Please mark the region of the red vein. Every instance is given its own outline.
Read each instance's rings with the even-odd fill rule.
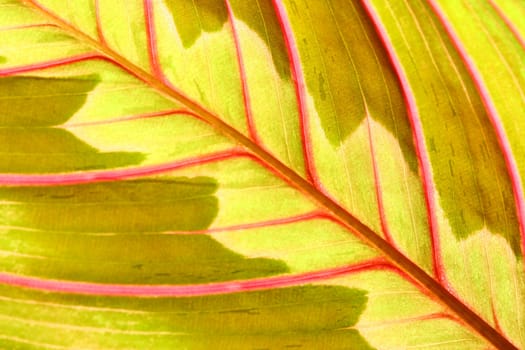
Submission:
[[[493,298],[490,299],[492,317],[493,317],[495,329],[499,332],[503,334],[497,314],[494,305]]]
[[[377,202],[381,228],[385,238],[390,244],[398,249],[391,235],[385,211],[382,192],[381,183],[374,144],[373,137],[370,112],[369,111],[366,97],[361,84],[359,81],[360,77],[349,49],[343,36],[340,30],[338,30],[339,36],[344,45],[346,53],[350,62],[354,72],[358,77],[358,83],[361,96],[363,103],[365,115],[365,121],[367,129],[368,139],[371,158],[373,169],[374,184],[375,184],[374,188]],[[335,16],[333,7],[329,5],[330,12],[333,19],[334,24],[339,27],[336,16]],[[356,11],[354,5],[351,5],[353,10]],[[361,21],[359,20],[362,29],[364,30]],[[371,40],[367,37],[369,41]]]
[[[261,140],[257,132],[254,119],[253,114],[249,92],[247,79],[243,56],[240,44],[240,40],[238,34],[235,22],[233,11],[230,4],[228,0],[225,0],[226,7],[228,12],[229,20],[236,51],[237,63],[238,64],[242,88],[243,101],[248,127],[250,137],[259,145],[262,145]]]
[[[425,145],[423,129],[420,118],[415,97],[413,93],[405,71],[399,59],[396,54],[396,51],[383,24],[381,19],[375,10],[372,4],[367,0],[362,0],[365,9],[369,15],[376,30],[383,43],[400,82],[403,92],[408,111],[408,115],[412,130],[416,154],[421,171],[427,211],[427,216],[429,221],[432,245],[433,268],[435,277],[450,291],[450,287],[446,279],[441,253],[438,223],[434,196],[435,190],[430,165],[430,161]]]
[[[112,296],[157,297],[183,297],[211,295],[243,292],[286,287],[315,282],[368,271],[389,271],[396,272],[398,269],[387,263],[382,259],[375,259],[358,264],[292,275],[288,275],[236,281],[189,285],[145,285],[107,284],[44,279],[35,277],[23,276],[7,273],[0,273],[0,283],[6,285],[50,292]]]
[[[99,0],[94,0],[95,6],[95,10],[96,26],[98,38],[101,44],[105,46],[109,46],[108,45],[103,32],[102,22],[100,14],[100,5]]]
[[[500,115],[490,95],[489,90],[484,81],[483,77],[459,36],[455,31],[452,24],[448,19],[441,8],[435,0],[428,0],[437,17],[445,29],[448,35],[463,61],[478,91],[490,121],[494,129],[498,143],[503,154],[506,166],[511,182],[520,230],[521,238],[521,253],[525,255],[525,195],[523,190],[521,177],[516,160],[513,155],[512,148],[509,139],[506,134]]]
[[[318,219],[323,219],[332,221],[331,218],[326,216],[326,214],[318,211],[314,211],[307,213],[303,214],[289,217],[281,218],[258,222],[253,223],[241,224],[224,227],[210,228],[210,229],[194,231],[171,231],[167,234],[209,234],[234,231],[247,230],[257,228],[263,228],[275,226],[279,226],[291,224],[303,221],[308,221]]]
[[[525,49],[525,39],[521,34],[519,30],[515,24],[512,21],[496,3],[492,0],[488,0],[489,4],[493,7],[496,12],[501,18],[517,40],[521,46]]]
[[[88,60],[96,58],[103,58],[99,53],[93,52],[89,52],[73,56],[47,61],[29,64],[22,66],[13,67],[2,69],[0,69],[0,77],[10,76],[15,74],[36,71],[51,68],[58,67],[62,65],[70,64]]]
[[[154,112],[145,113],[120,117],[107,120],[103,120],[90,122],[75,123],[67,124],[63,125],[64,128],[72,128],[90,126],[103,125],[122,122],[160,117],[170,116],[177,115],[187,115],[197,119],[203,120],[199,116],[192,112],[185,110],[177,109],[175,110],[170,110]]]
[[[89,183],[107,181],[114,181],[143,176],[154,175],[170,171],[213,162],[245,156],[251,156],[244,151],[233,149],[224,151],[163,164],[126,169],[95,171],[82,172],[63,174],[38,174],[34,175],[22,174],[0,174],[0,186],[46,186]]]
[[[303,77],[298,48],[293,37],[293,30],[289,21],[283,4],[278,0],[272,0],[282,32],[283,32],[289,60],[292,77],[294,83],[296,96],[300,118],[300,126],[303,152],[305,163],[307,180],[311,182],[317,188],[321,188],[321,183],[314,165],[313,146],[310,138],[307,101],[306,85]]]
[[[375,148],[373,142],[373,137],[370,122],[370,118],[368,110],[365,102],[366,114],[366,123],[368,132],[369,146],[372,161],[373,171],[375,186],[374,186],[376,198],[380,219],[381,227],[386,239],[391,245],[395,246],[395,244],[390,231],[387,220],[384,205],[382,193],[381,182],[379,175],[379,171],[376,157]]]
[[[12,26],[0,27],[0,31],[5,31],[16,30],[27,29],[43,27],[52,27],[56,28],[56,25],[48,23],[35,23],[37,24],[32,24],[18,25]]]
[[[145,17],[145,21],[147,37],[148,45],[148,54],[151,67],[154,76],[166,83],[167,82],[160,65],[158,54],[156,34],[154,24],[154,15],[151,0],[143,0]]]
[[[401,319],[397,319],[392,321],[383,321],[379,323],[364,324],[362,323],[359,324],[359,329],[372,328],[385,327],[395,325],[418,322],[420,321],[441,320],[445,319],[452,321],[461,325],[464,325],[460,320],[453,316],[449,314],[442,312],[437,312],[435,313],[427,314],[418,316],[405,318]]]

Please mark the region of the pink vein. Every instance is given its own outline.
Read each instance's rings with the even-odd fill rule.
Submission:
[[[154,15],[151,0],[144,0],[143,4],[144,8],[146,29],[148,44],[148,54],[152,71],[155,77],[161,80],[165,83],[167,82],[165,77],[160,66],[158,54],[156,34],[154,24]]]
[[[372,162],[373,169],[373,173],[375,185],[375,192],[380,218],[381,227],[387,241],[392,245],[394,245],[394,241],[391,235],[386,216],[383,199],[382,193],[381,182],[379,175],[379,170],[377,164],[375,149],[373,142],[373,136],[370,123],[370,118],[367,107],[366,110],[366,122],[368,133],[369,145]]]
[[[258,228],[262,228],[276,226],[286,225],[304,221],[308,221],[318,219],[323,219],[333,221],[333,219],[325,214],[316,210],[311,212],[294,216],[264,221],[259,222],[235,225],[224,227],[210,228],[210,229],[194,231],[171,231],[167,234],[209,234],[233,231],[248,230]]]
[[[240,157],[250,157],[251,155],[241,150],[232,149],[224,151],[186,159],[158,165],[146,166],[137,168],[97,171],[62,174],[38,174],[34,175],[20,174],[0,174],[0,186],[46,186],[89,183],[105,181],[115,181],[124,179],[158,174],[178,169],[229,159]]]
[[[242,91],[244,107],[246,115],[249,133],[253,141],[259,145],[262,145],[261,141],[258,135],[255,124],[251,102],[249,94],[248,85],[245,66],[239,38],[232,9],[230,4],[228,0],[224,0],[227,8],[233,38],[235,45],[237,61],[239,69],[241,82],[242,86]]]
[[[103,32],[102,23],[100,13],[100,5],[99,0],[94,0],[95,4],[95,11],[96,25],[97,33],[99,40],[101,44],[107,47],[108,45]]]
[[[459,36],[455,31],[452,24],[448,19],[436,1],[432,0],[428,0],[435,13],[442,24],[466,66],[480,95],[489,118],[495,130],[498,143],[502,151],[506,165],[511,181],[520,229],[521,237],[521,246],[522,252],[525,256],[525,195],[522,186],[522,181],[517,164],[512,152],[512,148],[499,114],[481,74],[476,65],[473,58],[469,54]]]
[[[251,291],[292,286],[330,279],[346,275],[370,271],[387,271],[398,272],[398,269],[387,263],[382,259],[375,259],[358,264],[316,271],[301,274],[270,277],[247,280],[222,282],[205,284],[185,285],[142,285],[108,284],[54,280],[23,276],[7,273],[0,273],[0,284],[52,292],[109,296],[161,297],[181,297],[200,296]]]
[[[320,188],[320,181],[314,164],[313,147],[310,137],[308,115],[306,85],[302,73],[302,69],[299,56],[299,52],[293,36],[293,30],[287,16],[285,8],[281,1],[277,0],[272,0],[277,16],[279,22],[284,35],[285,42],[290,63],[292,78],[294,82],[299,114],[300,114],[300,125],[302,141],[303,153],[305,160],[306,173],[307,179],[318,188]]]
[[[49,23],[34,23],[36,24],[16,25],[14,26],[0,27],[0,31],[18,30],[36,28],[45,27],[49,27],[56,28],[56,25]]]
[[[78,55],[64,58],[62,58],[48,61],[29,64],[22,66],[0,69],[0,77],[10,76],[18,73],[22,73],[57,67],[62,65],[75,63],[92,59],[97,58],[102,58],[99,53],[93,52],[89,52]]]
[[[190,111],[184,110],[176,109],[174,110],[170,110],[154,112],[145,113],[120,117],[107,120],[103,120],[90,122],[76,123],[66,124],[62,126],[65,128],[70,128],[90,126],[103,125],[109,124],[129,121],[136,120],[140,120],[152,118],[169,116],[178,115],[187,115],[197,119],[202,120],[201,117]]]
[[[408,110],[409,119],[413,133],[416,154],[419,161],[419,165],[422,173],[424,191],[431,236],[432,240],[432,250],[434,274],[440,283],[448,289],[451,289],[447,281],[440,250],[440,244],[434,194],[435,190],[430,167],[430,161],[424,140],[423,129],[418,111],[416,101],[402,64],[396,54],[396,50],[390,41],[386,28],[383,26],[382,21],[369,0],[362,0],[363,4],[373,23],[386,49],[392,64],[396,72],[401,85]]]
[[[496,3],[492,0],[488,0],[489,4],[491,5],[507,26],[511,31],[521,46],[525,49],[525,39],[521,34],[519,30],[512,21]]]
[[[394,325],[398,325],[408,323],[412,323],[422,321],[441,320],[445,319],[456,323],[461,325],[465,325],[461,321],[453,316],[443,312],[434,313],[412,317],[405,318],[401,319],[395,319],[395,320],[377,323],[366,324],[360,323],[359,329],[374,328],[387,326]]]

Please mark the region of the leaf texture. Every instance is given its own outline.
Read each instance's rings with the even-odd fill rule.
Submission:
[[[303,348],[314,349],[525,349],[525,222],[523,117],[525,113],[525,6],[518,0],[363,0],[359,1],[253,0],[114,0],[0,0],[0,323],[0,347],[14,349],[138,349],[263,349]]]

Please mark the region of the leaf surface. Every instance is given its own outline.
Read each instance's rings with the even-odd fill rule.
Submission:
[[[158,348],[211,348],[448,349],[525,348],[525,284],[523,260],[525,223],[524,166],[521,116],[525,115],[525,66],[523,4],[519,1],[404,1],[208,0],[204,1],[0,0],[0,345],[5,348]]]

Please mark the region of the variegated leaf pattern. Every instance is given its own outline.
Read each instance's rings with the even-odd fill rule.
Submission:
[[[0,348],[11,349],[448,349],[525,348],[525,200],[523,181],[525,170],[525,2],[515,0],[0,0],[0,307]]]

